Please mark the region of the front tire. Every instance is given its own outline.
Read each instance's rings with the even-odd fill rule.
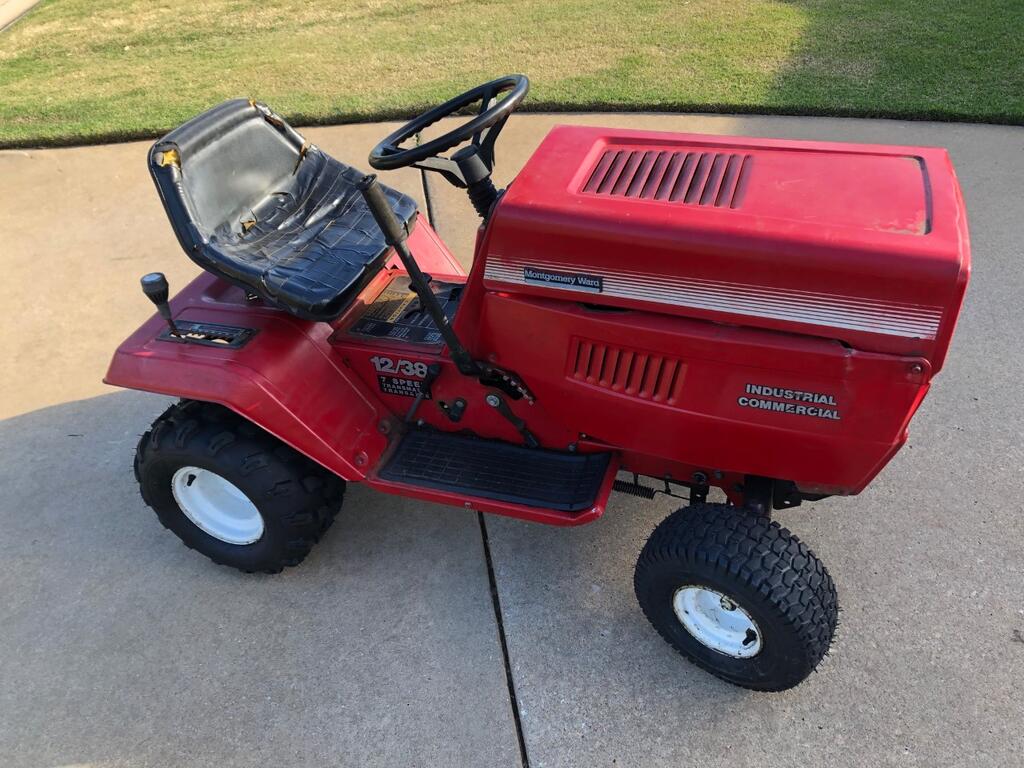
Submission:
[[[184,400],[161,415],[139,441],[135,459],[135,471],[144,501],[155,511],[161,523],[185,543],[217,563],[248,572],[275,573],[300,563],[334,520],[342,502],[344,481],[251,423],[220,405]]]
[[[796,536],[767,518],[725,504],[698,504],[678,510],[659,524],[639,555],[634,578],[635,593],[642,609],[664,639],[696,665],[731,683],[754,690],[781,691],[801,683],[816,667],[829,649],[837,623],[838,607],[834,583],[822,563]]]

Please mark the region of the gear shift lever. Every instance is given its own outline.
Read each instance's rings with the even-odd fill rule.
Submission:
[[[169,288],[167,280],[163,273],[155,272],[144,275],[140,282],[144,293],[155,305],[158,311],[167,323],[171,333],[175,336],[181,336],[172,317],[168,301],[169,297]]]

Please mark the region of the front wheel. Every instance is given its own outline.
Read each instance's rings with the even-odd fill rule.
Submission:
[[[176,534],[188,547],[198,550],[215,562],[249,572],[277,572],[302,561],[333,520],[340,507],[345,482],[254,425],[222,406],[186,400],[169,408],[140,439],[135,460],[135,471],[144,501],[153,508],[162,524]]]
[[[797,537],[767,518],[724,504],[698,504],[678,510],[659,524],[642,550],[636,566],[634,586],[641,608],[664,639],[698,666],[731,683],[754,690],[779,691],[798,685],[813,671],[828,650],[837,624],[838,605],[833,581],[821,562]]]

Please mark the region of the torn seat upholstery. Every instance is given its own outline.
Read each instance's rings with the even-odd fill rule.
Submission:
[[[363,173],[334,159],[306,141],[281,118],[261,103],[241,99],[225,102],[177,128],[156,143],[149,153],[150,169],[176,235],[188,255],[204,269],[304,319],[329,321],[341,314],[383,264],[389,248],[356,186]],[[382,186],[395,213],[409,230],[416,213],[416,204],[410,197]]]

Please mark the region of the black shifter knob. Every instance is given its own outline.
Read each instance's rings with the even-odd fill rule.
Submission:
[[[155,272],[144,275],[141,279],[141,285],[144,293],[155,305],[159,306],[168,302],[169,296],[169,286],[164,273]]]
[[[167,323],[172,333],[178,336],[178,330],[173,320],[168,302],[169,298],[169,285],[163,273],[155,272],[144,275],[140,282],[144,293],[156,306],[160,314]]]

